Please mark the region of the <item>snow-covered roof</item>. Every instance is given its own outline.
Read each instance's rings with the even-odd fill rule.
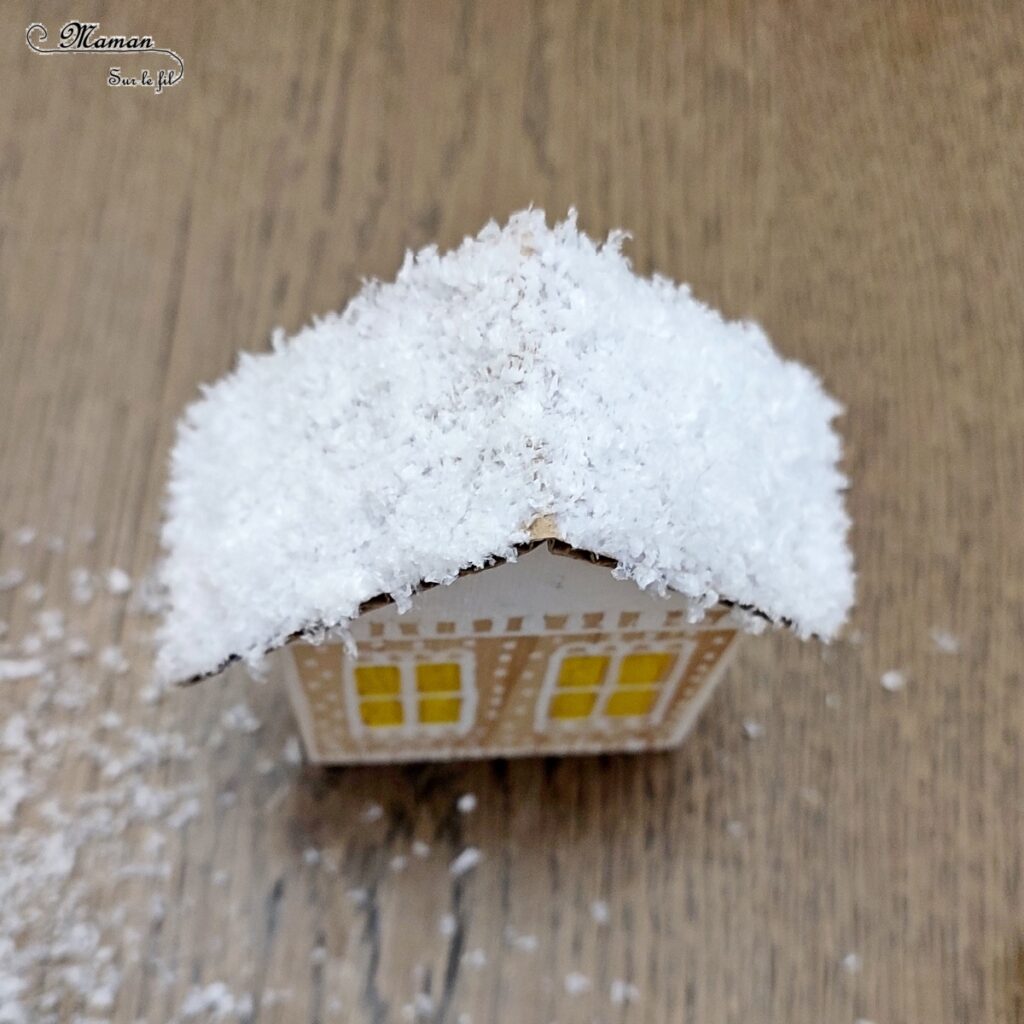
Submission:
[[[841,410],[807,368],[779,357],[757,324],[728,321],[670,280],[637,276],[622,253],[620,232],[600,245],[578,231],[574,215],[550,229],[541,211],[529,210],[486,228],[444,256],[433,246],[407,257],[394,283],[368,282],[342,313],[325,316],[287,341],[279,331],[269,354],[242,354],[237,367],[186,410],[173,452],[163,539],[169,608],[159,635],[158,669],[167,678],[185,679],[214,671],[235,655],[253,661],[297,632],[321,627],[344,629],[365,601],[389,594],[403,607],[422,583],[452,583],[461,570],[514,556],[538,517],[547,516],[564,542],[617,561],[616,574],[645,588],[671,588],[707,607],[722,597],[789,623],[802,635],[832,636],[844,621],[853,597],[852,557],[847,545],[840,440],[829,423]]]

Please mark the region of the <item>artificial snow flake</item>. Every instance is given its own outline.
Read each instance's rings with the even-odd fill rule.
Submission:
[[[128,594],[132,588],[132,581],[130,576],[122,569],[115,567],[107,571],[105,579],[107,589],[110,594],[116,596],[122,596]]]
[[[66,649],[67,653],[70,658],[78,660],[86,658],[91,654],[92,648],[88,641],[80,637],[71,637],[67,639]]]
[[[847,954],[841,959],[840,963],[844,971],[851,974],[855,974],[860,972],[862,965],[861,957],[855,951]]]
[[[101,666],[106,669],[117,675],[123,675],[129,670],[129,664],[121,648],[115,645],[108,645],[100,651],[98,660]]]
[[[467,847],[452,861],[449,867],[450,873],[456,877],[462,876],[477,866],[483,858],[481,851],[475,847]]]
[[[616,979],[612,981],[610,989],[610,1000],[615,1005],[622,1005],[635,1002],[639,999],[640,993],[636,985],[621,979]]]
[[[26,577],[24,572],[19,569],[13,569],[0,572],[0,592],[4,592],[16,589],[24,583]]]
[[[748,739],[754,740],[762,738],[765,733],[765,729],[762,723],[753,719],[749,719],[743,722],[743,729],[745,734]]]
[[[38,675],[45,671],[45,661],[36,658],[18,660],[8,659],[0,660],[0,681],[13,680],[27,678]]]
[[[360,815],[360,819],[365,823],[373,823],[383,818],[385,812],[383,806],[376,802],[372,802],[365,807]]]
[[[881,685],[887,692],[899,692],[905,688],[907,680],[904,671],[893,669],[884,672],[881,677]]]
[[[234,731],[249,734],[257,732],[261,727],[262,723],[252,712],[248,705],[243,702],[239,702],[223,712],[221,719],[221,723],[224,728]]]
[[[72,570],[69,576],[72,602],[81,606],[89,605],[95,595],[95,588],[92,575],[85,567],[79,567]]]
[[[592,987],[592,983],[590,978],[578,972],[571,972],[564,977],[564,987],[567,994],[571,996],[580,995],[589,991]]]
[[[960,641],[954,634],[947,630],[939,627],[933,627],[930,632],[931,638],[935,649],[944,654],[958,654],[960,651]]]
[[[504,937],[507,944],[516,949],[529,953],[535,952],[539,944],[537,937],[531,934],[526,934],[520,933],[515,929],[510,926],[505,929]]]

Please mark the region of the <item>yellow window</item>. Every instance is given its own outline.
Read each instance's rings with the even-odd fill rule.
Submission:
[[[549,714],[552,719],[580,719],[589,716],[596,702],[596,693],[589,691],[554,694],[549,707]]]
[[[620,668],[618,681],[620,685],[648,685],[662,682],[671,666],[673,659],[673,655],[666,653],[639,653],[629,655],[623,658]]]
[[[456,663],[438,663],[434,664],[421,664],[416,666],[416,688],[421,693],[443,693],[458,692],[460,688],[460,666]]]
[[[397,695],[400,691],[400,674],[397,666],[357,666],[354,671],[357,692],[360,696]]]
[[[369,699],[360,702],[360,713],[363,723],[367,726],[372,728],[391,727],[403,724],[404,719],[403,706],[400,700],[394,699]]]
[[[586,688],[599,686],[604,677],[609,658],[601,656],[576,656],[565,658],[561,665],[557,682],[558,688]]]
[[[658,692],[657,687],[638,689],[621,689],[616,691],[610,696],[606,705],[605,712],[609,717],[624,717],[639,716],[648,714],[654,706]]]
[[[420,699],[419,704],[419,720],[421,724],[455,724],[459,722],[461,714],[461,699],[457,697],[432,697]]]

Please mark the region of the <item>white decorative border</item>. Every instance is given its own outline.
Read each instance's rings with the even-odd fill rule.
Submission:
[[[298,672],[297,659],[301,656],[298,646],[290,645],[281,649],[278,653],[279,660],[283,663],[283,669],[286,686],[298,723],[304,746],[308,759],[313,762],[331,762],[333,758],[323,753],[317,741],[316,732],[311,712],[311,704],[310,697],[302,683]]]
[[[604,636],[624,633],[679,632],[695,633],[710,630],[736,628],[725,624],[725,619],[706,617],[698,623],[690,623],[679,609],[605,612],[539,613],[466,617],[440,617],[422,618],[415,613],[398,614],[388,605],[389,618],[375,618],[372,612],[356,620],[351,627],[353,638],[361,648],[367,643],[440,639],[456,641],[471,639],[594,634]],[[474,623],[488,619],[492,624],[490,629],[476,629]],[[597,614],[603,615],[598,625],[588,625],[586,620]],[[508,629],[509,619],[520,620],[519,629]],[[553,628],[547,624],[550,619],[564,620],[562,625]],[[443,632],[439,629],[441,624],[449,624],[454,628]]]
[[[360,740],[370,737],[382,739],[400,738],[411,739],[426,735],[435,737],[448,733],[458,736],[465,735],[473,725],[478,701],[475,673],[475,658],[471,653],[454,647],[451,651],[429,652],[429,659],[411,652],[397,660],[386,652],[366,652],[357,659],[342,657],[342,686],[350,730],[353,737]],[[363,723],[359,707],[360,700],[356,689],[354,671],[356,667],[395,667],[399,669],[400,691],[404,721],[401,725],[369,728]],[[458,663],[460,674],[460,691],[420,695],[416,688],[416,667],[421,664]],[[459,723],[420,723],[417,702],[421,696],[452,697],[458,696],[462,703]]]
[[[741,632],[737,632],[726,645],[724,652],[719,654],[713,668],[704,678],[699,687],[686,702],[685,711],[676,725],[666,746],[673,747],[681,743],[685,736],[690,732],[698,717],[710,699],[718,683],[724,675],[736,653],[743,635]]]
[[[545,733],[553,729],[572,731],[587,730],[609,725],[605,710],[610,696],[616,691],[619,669],[624,658],[633,654],[673,654],[664,647],[679,647],[670,675],[661,685],[661,693],[653,709],[646,715],[615,718],[616,727],[642,725],[646,727],[659,724],[676,693],[697,646],[694,641],[680,637],[667,642],[658,640],[656,636],[646,636],[637,641],[625,644],[610,640],[600,643],[574,643],[558,649],[549,661],[546,675],[536,699],[534,725],[535,731]],[[578,656],[607,656],[609,661],[604,678],[597,690],[597,702],[591,713],[584,718],[567,720],[553,719],[549,716],[550,704],[556,690],[559,673],[565,658]],[[565,692],[576,692],[574,688]]]

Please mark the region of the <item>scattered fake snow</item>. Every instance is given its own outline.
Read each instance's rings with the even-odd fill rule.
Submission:
[[[243,1018],[252,1012],[252,998],[247,993],[237,998],[223,982],[215,982],[201,988],[195,987],[189,991],[180,1008],[180,1016],[188,1021],[203,1015],[206,1019],[221,1020],[232,1020]]]
[[[109,593],[115,596],[122,596],[128,594],[132,588],[132,581],[130,576],[120,568],[115,567],[109,570],[106,575],[106,586]]]
[[[130,724],[105,705],[111,694],[102,673],[125,674],[130,668],[120,646],[108,645],[93,660],[91,643],[68,633],[67,610],[48,606],[24,617],[30,632],[0,644],[0,673],[7,710],[0,720],[0,1022],[7,1024],[102,1024],[112,1018],[126,977],[144,975],[161,988],[177,984],[177,969],[143,952],[145,933],[165,918],[174,867],[167,839],[202,813],[201,784],[169,785],[165,779],[173,762],[194,762],[199,752],[163,721],[145,728],[146,714],[136,706]],[[252,998],[217,983],[189,991],[173,1016],[174,1021],[248,1020],[252,1012]],[[84,586],[96,597],[86,570],[68,575],[68,605],[80,607]],[[38,605],[46,590],[40,582],[17,592],[24,606]],[[141,902],[126,890],[138,880],[155,891]],[[110,624],[124,625],[124,606],[119,602]],[[58,556],[65,546],[52,537],[46,549]],[[21,571],[5,570],[3,580],[25,579]],[[89,627],[101,636],[101,620],[92,615]]]
[[[121,648],[115,645],[108,645],[99,652],[98,659],[99,665],[117,675],[121,675],[126,674],[130,666]]]
[[[282,758],[286,764],[297,765],[301,764],[302,758],[301,746],[298,737],[294,736],[289,736],[282,749]]]
[[[463,814],[468,814],[473,812],[477,806],[477,799],[474,793],[466,793],[459,797],[456,803],[457,810]]]
[[[23,584],[25,580],[25,575],[23,571],[18,569],[11,569],[0,572],[0,592],[12,591]]]
[[[354,906],[359,907],[365,906],[369,898],[369,892],[365,888],[357,887],[348,890],[347,895],[350,901]]]
[[[635,1002],[639,999],[640,993],[636,985],[621,979],[617,979],[612,981],[610,989],[610,1000],[615,1005],[622,1005]]]
[[[45,669],[45,662],[39,658],[14,660],[10,659],[0,660],[0,681],[15,680],[40,675]]]
[[[458,877],[465,874],[476,867],[483,860],[481,851],[475,847],[467,847],[459,853],[457,857],[450,863],[449,870],[452,876]]]
[[[936,650],[945,654],[958,654],[960,651],[960,641],[954,634],[947,630],[937,627],[933,627],[930,632],[931,638]]]
[[[86,568],[76,568],[70,572],[71,596],[74,603],[81,606],[85,606],[92,602],[95,595],[95,587],[91,573]]]
[[[743,727],[744,733],[748,739],[754,740],[762,738],[765,732],[764,724],[752,719],[744,720]]]
[[[373,823],[380,820],[384,815],[384,807],[378,803],[374,802],[367,805],[361,813],[360,818],[365,823]]]
[[[851,952],[844,956],[841,961],[842,968],[848,973],[855,974],[860,972],[862,965],[861,957],[856,952]]]
[[[66,650],[69,657],[74,659],[79,660],[89,657],[92,651],[91,645],[85,639],[78,637],[72,637],[67,640]]]
[[[578,972],[571,972],[564,977],[564,986],[567,994],[573,996],[580,995],[587,992],[591,989],[592,985],[590,978]]]
[[[883,673],[880,680],[882,687],[889,692],[897,692],[903,690],[906,685],[906,678],[905,673],[899,670],[893,669]]]
[[[224,711],[221,718],[221,723],[224,728],[233,731],[249,734],[257,732],[261,727],[261,722],[252,712],[248,705],[243,702],[239,703]]]
[[[215,670],[234,654],[253,662],[295,632],[322,627],[342,632],[364,601],[388,593],[404,608],[420,582],[452,582],[461,570],[513,555],[537,516],[551,515],[564,541],[618,561],[616,575],[646,588],[672,588],[704,608],[725,597],[792,623],[800,634],[833,635],[845,619],[854,592],[837,436],[829,424],[841,410],[806,367],[780,359],[756,324],[727,321],[666,278],[640,279],[621,252],[622,233],[600,246],[576,230],[575,216],[549,230],[540,210],[515,215],[503,230],[493,223],[443,257],[433,247],[408,256],[394,284],[369,283],[341,314],[326,316],[288,341],[277,334],[270,355],[243,355],[234,373],[210,387],[184,416],[172,458],[163,575],[170,601],[157,662],[166,678],[180,680]]]
[[[84,1009],[73,1018],[80,1024],[99,1024],[113,1015],[121,992],[141,970],[163,987],[177,984],[178,969],[165,961],[139,958],[140,937],[166,919],[181,865],[181,846],[174,833],[203,813],[204,807],[229,807],[236,801],[231,790],[204,801],[200,784],[168,785],[166,779],[171,762],[194,765],[201,754],[183,735],[154,720],[154,729],[143,728],[141,706],[128,717],[102,707],[103,696],[95,675],[89,679],[91,645],[66,637],[65,612],[50,607],[32,615],[32,635],[0,645],[0,666],[18,665],[6,677],[19,700],[0,722],[0,1023],[59,1024],[58,1007],[75,1003]],[[253,996],[219,981],[192,987],[179,1004],[173,1021],[245,1021],[253,1013]],[[77,793],[60,782],[76,759],[94,767],[91,783]],[[313,869],[338,873],[335,855],[309,846],[301,857]],[[248,732],[257,721],[247,704],[238,703],[226,713],[229,727]],[[619,979],[611,983],[610,1000],[615,1005],[637,1001],[640,992],[629,982]],[[480,850],[469,846],[450,864],[453,875],[468,871],[481,860]],[[537,937],[508,928],[505,943],[528,954],[537,948]],[[122,886],[137,878],[154,889],[147,901],[119,897]],[[563,980],[570,996],[592,990],[590,978],[574,971]],[[607,902],[595,898],[588,908],[595,925],[606,926],[611,918]],[[102,648],[95,666],[120,667],[124,657],[119,647]],[[483,969],[489,958],[478,947],[462,957],[466,968]],[[288,992],[266,990],[259,999],[263,1009],[288,1000]],[[841,969],[852,974],[862,970],[859,954],[849,953],[840,960]],[[346,894],[355,907],[365,907],[371,896],[365,888],[353,888]],[[283,760],[294,765],[300,758],[296,736],[286,741]],[[363,820],[377,821],[386,813],[380,804],[370,803],[361,811]],[[424,840],[412,841],[411,855],[425,860],[432,850]],[[30,637],[39,657],[11,658]],[[455,931],[455,917],[445,914],[438,927],[447,938]],[[211,871],[211,884],[222,888],[231,878],[224,869]],[[807,803],[818,803],[821,795],[805,786],[800,795]],[[319,945],[310,955],[314,963],[326,960],[327,950]],[[472,809],[465,793],[456,803],[462,811]],[[45,971],[46,988],[35,985]]]
[[[524,934],[520,933],[514,928],[510,926],[505,929],[505,941],[507,945],[518,950],[529,953],[535,952],[539,944],[537,937],[531,934]]]
[[[409,1019],[420,1019],[425,1018],[433,1014],[435,1008],[433,999],[428,993],[422,992],[417,992],[411,1005],[412,1017]]]

